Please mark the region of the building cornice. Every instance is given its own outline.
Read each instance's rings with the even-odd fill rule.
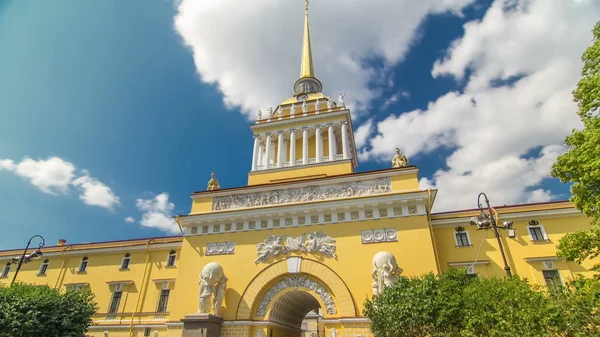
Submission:
[[[301,188],[317,185],[341,183],[357,181],[368,179],[373,179],[387,177],[418,174],[419,170],[414,166],[402,168],[397,168],[348,174],[296,181],[237,187],[212,191],[203,191],[195,192],[191,196],[192,199],[211,197],[225,196],[233,194],[240,194],[264,192],[276,189]]]
[[[505,213],[499,212],[499,218],[502,220],[523,220],[535,218],[536,219],[543,219],[571,217],[582,215],[580,211],[572,207],[567,208],[553,209],[534,211],[529,211]],[[434,214],[431,221],[433,227],[450,227],[455,226],[458,224],[469,224],[470,217],[474,215],[468,215],[457,217],[436,219]]]
[[[311,113],[304,116],[302,113],[294,115],[294,118],[283,118],[279,119],[279,117],[270,118],[262,122],[254,124],[250,126],[251,130],[256,133],[273,128],[279,127],[290,126],[297,124],[303,124],[312,122],[316,122],[320,120],[333,118],[338,117],[344,117],[348,122],[350,114],[348,109],[343,110],[335,111],[320,110],[319,113]]]

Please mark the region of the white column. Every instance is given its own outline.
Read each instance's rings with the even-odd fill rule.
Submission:
[[[281,168],[282,166],[284,156],[283,149],[283,131],[278,131],[278,139],[277,158],[277,168]]]
[[[329,157],[329,161],[334,161],[335,159],[335,155],[334,142],[335,138],[334,129],[333,123],[329,124],[328,125],[328,137]]]
[[[269,169],[270,167],[270,163],[272,156],[272,148],[271,133],[266,133],[266,139],[265,164],[266,169]]]
[[[315,126],[315,137],[316,157],[316,163],[320,163],[321,162],[322,154],[322,136],[321,134],[320,125],[316,125],[318,126]]]
[[[258,166],[263,166],[264,168],[264,147],[262,143],[260,144],[259,145],[258,162]]]
[[[295,129],[291,129],[290,132],[290,141],[289,146],[290,144],[289,153],[289,158],[290,167],[295,166],[296,156],[296,146]]]
[[[308,154],[308,127],[304,127],[302,128],[303,140],[303,165],[307,165],[309,161]]]
[[[257,169],[258,158],[259,148],[259,136],[255,134],[253,137],[254,137],[253,155],[252,160],[252,171],[256,171]]]
[[[349,159],[348,142],[347,126],[347,122],[343,121],[342,123],[341,121],[341,127],[342,145],[343,159]]]

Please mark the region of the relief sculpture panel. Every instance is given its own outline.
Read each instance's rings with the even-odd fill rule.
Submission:
[[[282,189],[265,192],[238,194],[233,194],[225,196],[218,196],[213,199],[213,211],[229,210],[243,208],[260,207],[285,204],[327,200],[371,195],[391,192],[391,181],[389,177],[376,179],[318,186],[320,185],[298,188]]]

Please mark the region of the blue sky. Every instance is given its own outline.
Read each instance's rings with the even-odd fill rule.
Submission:
[[[222,187],[245,186],[251,161],[252,139],[249,126],[257,109],[275,105],[288,96],[298,75],[303,2],[264,1],[247,8],[238,1],[168,1],[164,0],[36,1],[7,0],[0,2],[0,228],[0,249],[22,247],[32,234],[42,234],[52,246],[61,237],[72,243],[170,235],[170,215],[189,213],[191,192],[205,189],[211,172],[215,171]],[[395,147],[399,146],[420,169],[422,188],[440,188],[438,210],[472,208],[479,190],[486,191],[495,204],[568,199],[568,187],[548,177],[552,160],[563,150],[562,140],[578,123],[570,93],[579,76],[579,56],[591,40],[590,31],[600,11],[595,1],[511,1],[445,1],[401,2],[374,1],[368,6],[362,1],[316,1],[311,1],[311,29],[317,74],[330,97],[345,89],[354,113],[354,126],[361,153],[359,171],[387,168]],[[547,73],[559,63],[561,70]],[[548,35],[547,26],[558,31]]]

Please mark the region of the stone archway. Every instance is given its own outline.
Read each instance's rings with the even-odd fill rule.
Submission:
[[[312,295],[307,292],[300,290],[292,290],[284,294],[276,299],[269,311],[268,320],[270,322],[278,324],[300,331],[302,322],[309,312],[318,310],[321,306],[318,300]]]
[[[288,282],[284,280],[291,280],[292,284],[288,288],[301,288],[321,304],[323,311],[329,318],[338,317],[357,317],[357,312],[355,303],[348,288],[341,278],[328,267],[318,261],[297,257],[289,257],[289,258],[272,264],[263,269],[250,283],[243,293],[237,312],[237,320],[265,319],[262,314],[265,307],[264,302],[267,301],[267,307],[273,306],[278,296],[285,295],[284,284],[277,286],[280,282]],[[293,259],[299,263],[287,263]],[[302,276],[311,281],[298,278]],[[293,286],[293,282],[302,282],[303,284],[297,283]],[[277,288],[268,293],[273,287]],[[260,307],[259,315],[256,314]]]

